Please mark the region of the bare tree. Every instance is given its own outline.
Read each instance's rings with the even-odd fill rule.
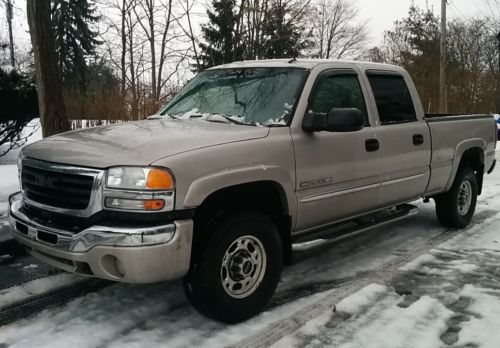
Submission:
[[[42,133],[44,137],[70,130],[69,123],[65,115],[65,111],[62,93],[61,82],[57,67],[54,45],[54,41],[51,30],[50,21],[50,1],[35,1],[31,0],[27,2],[27,15],[34,55],[37,87]]]
[[[367,26],[367,22],[356,23],[359,16],[359,11],[355,1],[343,0],[320,0],[314,6],[311,20],[313,27],[313,39],[317,52],[313,55],[318,58],[334,58],[339,59],[347,56],[353,58],[358,58],[361,54],[368,39]]]
[[[198,46],[197,38],[195,35],[192,22],[191,15],[193,8],[196,4],[196,0],[193,0],[191,3],[189,0],[185,0],[185,4],[181,3],[182,10],[187,20],[187,29],[182,23],[180,19],[176,17],[175,19],[179,26],[190,41],[193,52],[196,65],[196,70],[199,71],[201,67],[200,58],[198,53],[197,44]]]
[[[168,45],[179,36],[173,30],[173,26],[174,18],[173,13],[172,0],[161,1],[151,0],[139,1],[138,6],[133,8],[136,18],[144,33],[147,41],[149,45],[151,81],[151,95],[153,103],[159,102],[161,91],[165,83],[163,74],[166,64],[170,57],[177,51]],[[179,21],[179,16],[174,19]]]
[[[131,115],[132,119],[136,119],[138,117],[139,109],[138,91],[137,84],[138,75],[137,74],[135,55],[135,50],[136,46],[135,41],[134,30],[137,22],[130,12],[129,12],[126,19],[126,24],[128,29],[127,33],[127,37],[128,47],[127,49],[129,57],[129,61],[130,75],[129,80],[132,97],[131,104]],[[142,62],[143,58],[142,54],[139,58],[139,62]],[[143,53],[143,49],[139,52]]]
[[[22,147],[33,134],[38,130],[39,126],[35,125],[28,126],[30,120],[26,119],[19,119],[15,120],[11,120],[0,122],[0,157],[5,155],[12,150]]]
[[[450,56],[448,63],[450,72],[449,85],[450,104],[454,111],[471,113],[480,112],[489,112],[496,109],[495,101],[496,81],[499,72],[498,65],[498,47],[495,35],[487,24],[488,19],[472,19],[466,22],[454,20],[449,25],[448,51]]]
[[[127,96],[130,89],[130,78],[128,73],[135,70],[134,63],[134,58],[132,54],[131,60],[129,55],[132,50],[129,47],[135,26],[137,23],[134,16],[132,20],[133,7],[137,5],[135,1],[127,0],[102,0],[100,3],[101,6],[107,9],[106,13],[116,11],[119,16],[120,20],[116,21],[113,15],[109,17],[104,16],[104,22],[108,27],[106,31],[106,39],[104,42],[106,46],[108,58],[114,66],[120,73],[120,90],[123,107],[123,112],[125,115],[125,106],[127,103]],[[137,114],[137,104],[134,97],[134,106],[130,115],[131,119],[135,118]],[[131,87],[134,94],[136,91],[134,86]],[[117,35],[118,40],[114,40]],[[119,51],[119,55],[115,54]]]

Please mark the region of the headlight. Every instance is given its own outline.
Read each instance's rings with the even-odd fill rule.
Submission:
[[[119,189],[142,190],[169,190],[174,189],[174,180],[171,174],[167,170],[158,168],[125,167],[116,167],[108,169],[106,180],[106,187],[110,188]]]
[[[167,169],[152,167],[116,167],[108,169],[106,176],[104,195],[104,205],[106,209],[113,210],[122,210],[144,212],[149,212],[170,211],[174,209],[175,191],[175,183],[173,175]]]

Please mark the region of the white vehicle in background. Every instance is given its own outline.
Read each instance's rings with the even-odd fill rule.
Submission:
[[[500,139],[500,114],[496,114],[492,115],[494,116],[497,128],[497,139]]]

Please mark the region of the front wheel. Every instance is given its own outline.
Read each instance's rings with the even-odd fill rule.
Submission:
[[[262,311],[273,294],[281,275],[282,263],[282,247],[281,240],[275,225],[267,216],[257,212],[244,212],[224,219],[217,225],[212,236],[191,268],[190,273],[184,278],[184,287],[187,298],[200,313],[207,316],[226,323],[237,323],[253,316]]]
[[[470,222],[475,211],[477,199],[478,189],[477,178],[473,171],[468,167],[460,170],[457,174],[454,183],[449,191],[435,198],[436,206],[436,213],[439,221],[444,227],[459,228],[465,228]]]

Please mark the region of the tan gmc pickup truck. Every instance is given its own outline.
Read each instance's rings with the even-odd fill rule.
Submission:
[[[292,245],[322,239],[336,239],[410,215],[416,209],[407,203],[420,199],[434,198],[439,222],[448,227],[463,228],[471,221],[485,173],[491,173],[495,166],[496,126],[492,115],[425,115],[416,90],[406,70],[394,66],[360,62],[296,59],[240,62],[212,68],[197,75],[157,114],[143,121],[70,132],[47,138],[24,148],[19,159],[21,191],[10,197],[10,225],[14,236],[33,256],[67,271],[121,282],[148,283],[183,278],[185,292],[192,305],[204,315],[228,323],[241,321],[260,312],[274,293],[283,267],[291,261]]]

